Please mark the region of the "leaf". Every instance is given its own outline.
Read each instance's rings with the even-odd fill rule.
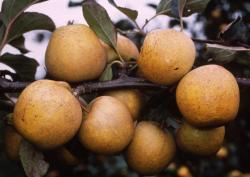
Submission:
[[[172,0],[161,0],[156,9],[156,13],[159,14],[164,14],[166,15],[173,16],[172,13],[172,8],[171,6]]]
[[[25,40],[24,36],[20,36],[20,37],[13,40],[9,43],[11,45],[16,48],[22,53],[24,54],[29,52],[28,48],[27,50],[24,44]]]
[[[49,167],[49,164],[45,161],[44,160],[44,155],[36,149],[28,142],[24,140],[23,140],[20,147],[19,153],[22,165],[27,176],[30,177],[40,177],[44,176],[47,172]]]
[[[187,1],[184,11],[184,15],[182,15],[186,17],[192,15],[194,13],[199,13],[203,12],[206,8],[208,4],[211,1],[209,0],[187,0]]]
[[[239,52],[236,58],[235,57],[235,62],[240,64],[245,65],[249,67],[250,67],[250,59],[249,61],[250,56],[250,52],[249,51],[247,52]]]
[[[0,62],[5,64],[9,66],[14,69],[19,76],[22,80],[34,80],[35,76],[36,70],[39,65],[37,61],[31,58],[27,57],[23,55],[15,55],[7,53],[1,56],[0,61]]]
[[[55,29],[55,25],[51,18],[46,15],[40,13],[32,12],[25,12],[17,18],[17,19],[14,23],[9,33],[7,43],[17,38],[22,36],[23,33],[28,32],[34,30],[45,30],[52,31]]]
[[[157,7],[157,5],[153,3],[147,3],[147,6],[152,7],[150,8],[156,9]]]
[[[21,15],[22,12],[32,5],[37,3],[46,1],[48,0],[4,0],[2,4],[1,15],[1,19],[6,26],[14,19],[18,16]]]
[[[0,27],[0,44],[2,42],[4,35],[6,29],[4,25],[3,25],[1,26]]]
[[[209,47],[207,48],[207,52],[215,61],[223,63],[228,63],[234,60],[234,59],[236,55],[236,51],[232,51],[232,50],[217,48]]]
[[[235,47],[225,46],[217,44],[206,44],[206,47],[215,48],[223,49],[227,50],[238,51],[250,51],[250,49],[249,48],[241,47]]]
[[[112,68],[112,64],[111,64],[107,65],[107,66],[103,72],[99,79],[101,81],[107,81],[112,80],[113,74]]]
[[[207,44],[206,49],[207,47],[207,54],[211,56],[215,61],[223,63],[228,63],[236,59],[237,59],[239,54],[245,52],[250,51],[250,49],[249,49],[242,47],[229,47],[216,44]]]
[[[179,8],[178,8],[181,3],[182,5],[184,1],[180,0],[161,0],[158,6],[157,5],[156,13],[158,14],[162,14],[177,18],[179,18]],[[183,9],[183,17],[185,17],[189,16],[194,13],[198,13],[203,12],[210,0],[186,0],[185,6]]]
[[[247,38],[247,34],[248,30],[246,25],[243,22],[242,17],[237,17],[234,21],[229,24],[224,30],[219,33],[219,38],[225,40],[225,41],[236,42],[234,41],[246,42]]]
[[[115,2],[114,0],[108,0],[108,2],[118,9],[120,11],[123,13],[132,20],[135,21],[138,15],[138,11],[123,7],[118,6]]]
[[[106,43],[111,47],[114,49],[116,49],[116,45],[117,37],[115,28],[112,22],[105,9],[100,5],[93,0],[87,0],[85,1],[84,1],[82,6],[83,12],[83,14],[87,22],[93,31],[95,31],[95,32],[100,39]]]

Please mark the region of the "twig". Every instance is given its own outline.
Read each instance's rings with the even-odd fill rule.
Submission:
[[[179,8],[178,6],[179,12],[180,24],[181,30],[180,28],[181,33],[184,29],[183,18],[183,12],[186,4],[186,0],[184,0],[183,3],[178,3],[179,5],[178,4]]]
[[[250,86],[250,78],[236,78],[236,79],[238,83],[238,84],[246,86]]]
[[[138,31],[138,33],[144,36],[146,35],[143,30],[141,27],[140,29],[140,27],[136,21],[132,19],[131,19],[135,26]]]
[[[85,102],[82,98],[78,97],[78,100],[83,111],[87,113],[89,113],[89,111],[87,107],[87,103],[85,103]]]
[[[148,24],[150,22],[155,18],[160,15],[162,15],[168,11],[169,10],[165,10],[163,11],[162,11],[156,14],[149,19],[147,19],[145,23],[142,27],[141,29],[143,32],[144,29]]]
[[[0,78],[0,93],[10,93],[17,92],[21,91],[31,83],[29,82],[12,82],[2,78]]]

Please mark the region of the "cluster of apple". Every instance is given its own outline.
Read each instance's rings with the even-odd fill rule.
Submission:
[[[138,69],[141,76],[154,83],[168,85],[179,82],[176,91],[176,99],[178,107],[184,118],[174,137],[170,131],[162,129],[157,122],[149,121],[140,121],[140,112],[143,105],[143,95],[138,89],[114,90],[103,93],[90,102],[87,107],[83,110],[71,87],[68,83],[87,81],[97,79],[103,72],[107,63],[111,62],[118,57],[115,51],[99,39],[95,33],[86,25],[71,25],[57,28],[51,36],[46,53],[45,61],[48,72],[54,80],[41,80],[31,83],[20,95],[14,109],[13,118],[14,129],[21,135],[14,135],[12,128],[12,138],[6,138],[7,142],[12,140],[19,142],[22,137],[40,149],[46,151],[61,149],[57,152],[71,157],[71,161],[75,162],[63,146],[75,136],[87,150],[97,154],[110,155],[123,153],[129,167],[140,174],[149,175],[159,173],[169,164],[175,155],[176,144],[184,151],[199,155],[210,155],[215,153],[223,143],[225,131],[224,125],[235,118],[239,107],[239,88],[233,75],[221,66],[215,65],[208,65],[199,67],[191,71],[195,58],[196,51],[194,43],[185,33],[169,29],[154,30],[146,35],[140,53],[132,41],[121,35],[117,35],[117,50],[123,59],[127,61],[132,58],[137,59]],[[14,149],[9,148],[8,154],[14,159],[17,155],[18,148]],[[9,142],[5,144],[13,144]]]

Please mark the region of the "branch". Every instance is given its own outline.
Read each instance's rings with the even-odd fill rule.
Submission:
[[[135,88],[146,89],[165,89],[168,87],[166,86],[151,83],[141,78],[137,78],[131,77],[123,76],[119,78],[114,80],[102,82],[90,82],[82,83],[76,86],[74,90],[75,94],[77,95],[103,91],[115,89]],[[5,92],[9,93],[13,92],[17,92],[21,91],[31,83],[29,82],[12,82],[2,78],[0,78],[0,93],[5,93]]]
[[[250,86],[250,78],[236,78],[236,79],[238,83],[238,84],[246,86]]]
[[[119,78],[114,80],[101,82],[90,82],[82,83],[76,86],[74,90],[75,95],[87,94],[92,93],[118,89],[127,89],[131,88],[136,89],[166,89],[169,87],[168,86],[156,84],[151,83],[146,80],[142,78],[138,78],[125,76],[123,76]],[[32,82],[12,82],[2,78],[0,78],[0,93],[8,93],[19,92],[26,88]],[[239,85],[241,85],[250,86],[250,78],[236,78],[237,81]]]
[[[17,92],[21,91],[31,83],[29,82],[12,82],[2,78],[0,78],[0,93],[7,93],[5,92],[10,93]]]
[[[83,84],[76,87],[75,92],[77,95],[83,94],[95,92],[99,92],[108,90],[121,89],[135,88],[146,89],[167,89],[167,86],[160,85],[151,83],[142,78],[137,78],[131,77],[123,76],[119,78],[114,80],[102,82],[83,83]]]

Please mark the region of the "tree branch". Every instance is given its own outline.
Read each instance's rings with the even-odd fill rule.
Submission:
[[[10,93],[17,92],[21,91],[31,83],[29,82],[13,82],[6,80],[8,79],[0,78],[0,93],[7,93],[5,92]]]
[[[136,89],[166,89],[169,87],[168,86],[151,83],[146,80],[142,78],[138,78],[125,76],[123,76],[119,78],[114,80],[101,82],[97,81],[98,82],[87,82],[79,84],[74,87],[74,92],[76,96],[78,95],[92,93],[105,91],[109,90],[120,89],[127,89],[131,88]],[[0,78],[0,93],[8,93],[19,92],[21,91],[28,86],[31,82],[12,82],[7,80],[3,78]],[[236,78],[237,81],[239,85],[250,86],[250,78]]]
[[[146,89],[167,89],[168,87],[166,86],[155,84],[149,82],[142,78],[137,78],[131,77],[123,76],[119,78],[114,80],[102,82],[83,83],[83,84],[76,87],[75,92],[77,95],[83,94],[95,92],[99,92],[108,90],[121,89],[135,88]]]
[[[250,78],[236,78],[236,79],[238,83],[238,84],[246,86],[250,86]]]
[[[96,81],[98,82],[90,82],[82,83],[76,86],[75,87],[74,91],[76,95],[98,92],[115,89],[135,88],[148,89],[165,89],[168,87],[166,86],[151,83],[141,78],[137,78],[131,77],[123,76],[119,78],[114,80],[102,82]],[[0,92],[4,93],[6,92],[10,93],[13,92],[17,92],[21,91],[31,83],[29,82],[12,82],[2,78],[0,78]]]

